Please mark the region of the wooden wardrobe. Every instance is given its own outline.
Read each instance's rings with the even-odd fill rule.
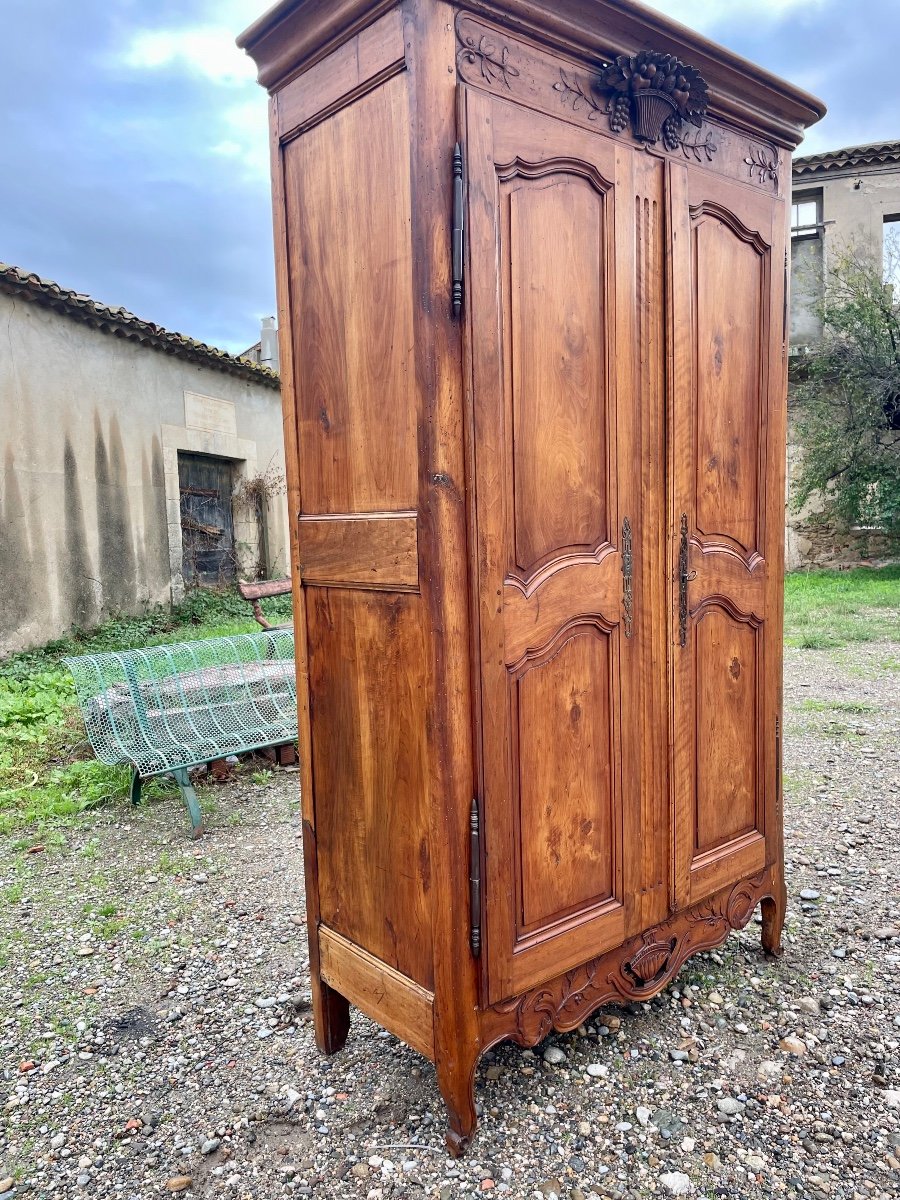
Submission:
[[[284,415],[292,529],[305,869],[314,1018],[322,1052],[341,1050],[353,1004],[432,1061],[449,1114],[448,1146],[460,1154],[477,1125],[472,1083],[479,1054],[506,1037],[528,1045],[577,1026],[600,1004],[646,999],[667,985],[689,955],[718,944],[762,903],[764,949],[777,953],[784,914],[780,759],[786,361],[786,240],[791,150],[823,111],[821,103],[629,0],[285,0],[241,37],[271,95],[271,137]]]

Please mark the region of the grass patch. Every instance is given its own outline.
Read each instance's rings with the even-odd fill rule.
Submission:
[[[846,701],[828,701],[813,699],[808,699],[800,702],[796,707],[802,710],[812,712],[834,712],[852,715],[862,715],[877,712],[877,706],[862,702]]]
[[[900,565],[880,569],[860,568],[848,571],[798,572],[787,576],[785,590],[785,643],[790,646],[813,650],[834,649],[848,644],[879,640],[900,642]]]
[[[108,766],[95,760],[85,738],[72,678],[62,662],[65,656],[121,650],[258,631],[249,606],[236,592],[197,591],[175,608],[156,608],[136,617],[114,618],[92,631],[75,630],[67,637],[0,661],[0,835],[31,829],[44,841],[44,830],[76,820],[81,813],[128,796],[131,769],[124,766]],[[178,790],[170,780],[150,780],[142,789],[146,800],[171,795]],[[291,613],[290,597],[278,597],[267,603],[267,613],[273,621],[286,621]]]

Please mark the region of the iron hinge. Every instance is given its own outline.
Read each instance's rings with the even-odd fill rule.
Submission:
[[[463,156],[460,143],[456,143],[453,156],[453,219],[452,242],[452,311],[454,319],[458,319],[462,312],[464,292],[464,265],[465,231]]]
[[[687,516],[684,512],[681,516],[679,553],[678,562],[679,606],[679,646],[684,647],[687,641],[688,621],[689,614],[688,603],[688,585],[696,576],[696,571],[689,570],[689,533]]]
[[[470,833],[470,944],[473,956],[479,958],[481,951],[481,922],[482,918],[481,887],[481,848],[480,817],[477,799],[473,798],[471,806],[469,823]]]

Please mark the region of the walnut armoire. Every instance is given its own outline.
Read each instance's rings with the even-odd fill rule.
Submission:
[[[351,1003],[429,1058],[450,1115],[449,1148],[460,1154],[475,1129],[474,1070],[481,1052],[506,1037],[528,1045],[578,1025],[601,1003],[647,999],[666,985],[691,953],[719,944],[762,903],[764,949],[778,952],[784,912],[780,733],[786,362],[786,217],[791,151],[823,105],[667,19],[624,0],[284,0],[240,37],[269,93],[284,418],[292,528],[304,847],[316,1040],[326,1054],[343,1047]]]

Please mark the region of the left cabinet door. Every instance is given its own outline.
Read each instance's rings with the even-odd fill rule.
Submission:
[[[625,585],[631,546],[640,544],[639,429],[632,378],[633,150],[568,123],[465,88],[463,98],[468,183],[469,277],[467,316],[475,477],[474,560],[480,633],[481,778],[484,839],[487,987],[489,1004],[500,1002],[618,945],[628,935],[625,896],[636,887],[632,856],[639,851],[637,762],[639,631]]]

